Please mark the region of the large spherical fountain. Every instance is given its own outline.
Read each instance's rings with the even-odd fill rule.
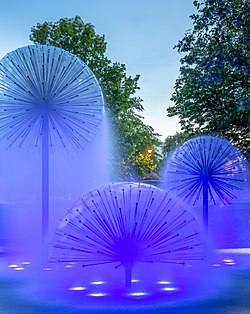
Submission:
[[[0,140],[5,142],[6,147],[21,148],[28,150],[35,147],[41,148],[42,162],[42,235],[45,240],[48,234],[49,214],[49,150],[56,149],[60,146],[69,150],[73,149],[77,150],[82,149],[92,140],[102,119],[104,103],[101,88],[93,73],[84,62],[74,55],[62,49],[56,47],[43,45],[34,45],[20,48],[6,55],[0,63]]]

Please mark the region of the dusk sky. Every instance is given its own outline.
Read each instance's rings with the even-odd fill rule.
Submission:
[[[145,122],[153,127],[156,131],[162,135],[161,139],[180,130],[177,118],[167,118],[166,109],[171,103],[170,99],[180,66],[179,62],[180,56],[173,47],[183,36],[186,30],[193,26],[189,16],[196,11],[191,0],[116,0],[45,0],[41,1],[25,0],[13,0],[11,1],[2,1],[0,8],[0,59],[6,54],[20,47],[32,44],[29,40],[30,29],[38,23],[49,21],[53,22],[65,17],[69,18],[79,15],[83,21],[94,25],[96,32],[100,35],[104,34],[107,42],[107,56],[113,61],[125,63],[127,68],[127,74],[133,76],[139,73],[140,77],[139,85],[141,88],[138,94],[143,100]]]

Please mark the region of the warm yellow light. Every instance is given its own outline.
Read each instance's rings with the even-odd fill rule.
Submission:
[[[152,154],[153,150],[152,148],[147,148],[147,152],[148,154]]]

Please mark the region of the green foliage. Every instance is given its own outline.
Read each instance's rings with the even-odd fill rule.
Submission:
[[[139,74],[134,77],[126,75],[126,66],[117,62],[113,62],[107,58],[106,53],[107,44],[104,37],[96,34],[93,25],[83,22],[79,16],[75,16],[73,19],[63,18],[54,23],[50,22],[45,22],[37,25],[31,29],[30,40],[35,43],[44,44],[48,44],[65,49],[76,55],[88,65],[97,77],[102,87],[106,100],[106,109],[108,113],[115,137],[113,144],[114,165],[115,171],[114,172],[119,179],[131,179],[136,170],[131,162],[130,157],[131,153],[135,151],[143,152],[147,146],[159,145],[160,142],[152,127],[146,125],[138,114],[143,111],[142,99],[136,95],[139,89],[138,83],[139,79]]]
[[[45,22],[36,26],[32,27],[31,31],[30,40],[39,44],[48,44],[65,49],[76,55],[86,63],[98,77],[100,77],[103,69],[110,63],[105,55],[107,45],[103,36],[96,34],[93,25],[89,23],[84,23],[79,16],[75,16],[73,19],[63,18],[54,23],[50,22]]]
[[[145,178],[147,174],[156,169],[157,165],[152,155],[153,154],[151,154],[147,152],[144,154],[138,151],[133,151],[135,152],[132,152],[129,159],[133,167],[134,173],[135,176],[143,179],[144,178]]]
[[[193,23],[193,29],[186,32],[185,36],[176,45],[178,52],[183,54],[181,61],[180,73],[175,85],[175,91],[172,97],[175,105],[167,109],[168,115],[179,117],[183,131],[190,134],[211,133],[219,133],[224,135],[241,149],[250,159],[250,112],[249,107],[250,97],[250,0],[202,0],[204,1],[193,1],[198,13],[191,16]]]
[[[178,146],[182,144],[190,138],[190,136],[188,133],[182,132],[178,132],[173,135],[167,137],[164,142],[163,145],[162,150],[164,158],[165,160],[173,150]]]

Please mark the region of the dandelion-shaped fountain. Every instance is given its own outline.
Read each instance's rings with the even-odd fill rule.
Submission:
[[[104,103],[101,89],[95,77],[87,65],[74,55],[62,49],[44,45],[31,45],[16,50],[6,55],[0,62],[0,140],[6,140],[8,148],[16,147],[29,149],[35,147],[41,147],[42,155],[42,236],[43,240],[47,237],[48,229],[49,205],[49,149],[59,145],[66,147],[72,147],[77,150],[83,148],[94,136],[102,117]]]
[[[123,266],[125,270],[125,284],[127,288],[131,285],[132,269],[137,262],[150,263],[182,264],[203,261],[206,253],[202,235],[198,224],[192,214],[177,203],[174,199],[170,198],[167,192],[158,188],[146,184],[132,183],[116,183],[93,191],[77,200],[60,222],[54,238],[49,261],[53,263],[80,263],[84,267],[114,263],[116,268]]]
[[[189,140],[175,150],[171,155],[167,162],[164,174],[165,185],[168,190],[188,204],[197,205],[202,199],[203,209],[203,223],[205,228],[208,229],[208,208],[209,202],[215,205],[219,200],[224,204],[230,204],[233,199],[237,198],[237,194],[241,189],[245,181],[246,164],[243,155],[230,143],[226,140],[221,138],[210,136],[200,136]]]

